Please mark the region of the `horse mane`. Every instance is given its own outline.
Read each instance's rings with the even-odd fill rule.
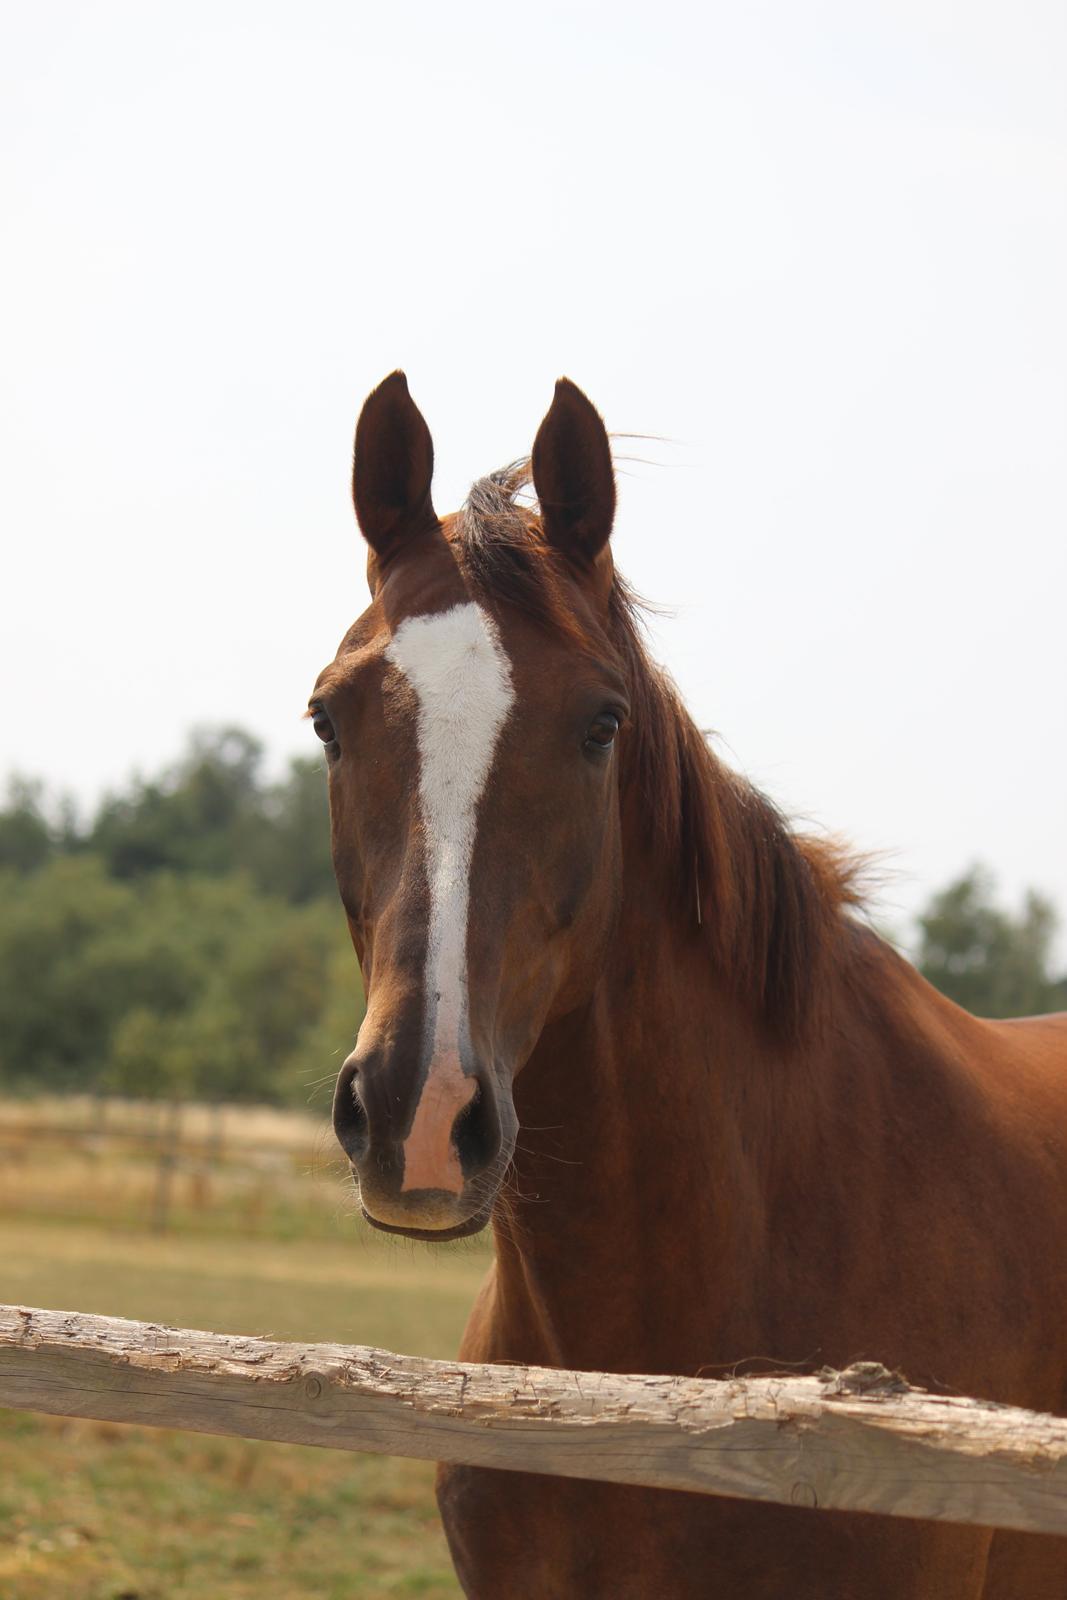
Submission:
[[[630,689],[632,721],[621,773],[622,792],[634,794],[677,911],[709,948],[717,972],[778,1035],[796,1039],[812,1025],[819,996],[827,993],[826,970],[841,931],[844,911],[863,902],[859,884],[863,862],[833,840],[794,833],[774,803],[719,760],[691,718],[668,674],[650,659],[641,630],[644,602],[617,572],[614,576],[603,637],[592,639],[568,597],[568,577],[561,559],[543,537],[536,505],[530,497],[530,461],[521,460],[475,482],[451,533],[469,581],[487,598],[515,606],[540,624],[589,648],[610,649]]]

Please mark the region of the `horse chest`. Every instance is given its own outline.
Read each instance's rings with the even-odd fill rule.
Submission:
[[[987,1531],[869,1517],[817,1514],[701,1496],[444,1465],[438,1473],[438,1499],[457,1574],[469,1600],[637,1600],[857,1600],[987,1600],[985,1584],[991,1536]]]

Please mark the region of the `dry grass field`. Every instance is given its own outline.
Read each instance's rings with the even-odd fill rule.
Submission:
[[[264,1107],[187,1105],[177,1108],[152,1102],[95,1099],[90,1096],[0,1101],[0,1216],[89,1220],[123,1228],[160,1227],[186,1232],[301,1237],[339,1237],[339,1225],[356,1210],[328,1117]]]
[[[152,1232],[160,1149],[157,1108],[111,1106],[99,1128],[97,1107],[48,1102],[0,1106],[0,1299],[268,1336],[370,1343],[434,1356],[454,1353],[471,1300],[489,1259],[484,1243],[434,1249],[381,1240],[357,1223],[318,1121],[288,1114],[228,1112],[221,1119],[210,1110],[183,1115],[182,1146],[164,1233]],[[432,1469],[427,1464],[139,1428],[0,1413],[0,1600],[381,1600],[397,1596],[458,1596],[432,1499]]]

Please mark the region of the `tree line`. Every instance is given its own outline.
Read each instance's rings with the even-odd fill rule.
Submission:
[[[330,867],[326,790],[322,759],[293,759],[282,779],[267,780],[261,744],[238,728],[197,732],[179,761],[151,779],[139,777],[105,797],[84,822],[69,802],[51,799],[39,784],[13,779],[0,815],[0,1086],[4,1091],[63,1090],[303,1104],[326,1087],[354,1039],[364,1007],[359,975]]]
[[[195,733],[179,760],[152,778],[137,777],[102,799],[87,818],[30,781],[13,779],[0,812],[0,1091],[85,1091],[298,1104],[328,1101],[328,1085],[354,1039],[364,1009],[358,969],[338,902],[330,864],[326,790],[322,759],[294,759],[280,780],[266,777],[262,745],[241,729],[229,727]],[[1017,913],[998,905],[991,877],[977,866],[934,895],[919,920],[918,966],[939,989],[980,1016],[1008,1016],[1067,1008],[1067,977],[1052,971],[1056,916],[1049,900],[1033,890]]]
[[[997,904],[993,876],[978,864],[934,894],[918,919],[919,937],[917,965],[930,982],[967,1010],[984,1017],[1001,1018],[1067,1010],[1067,974],[1054,972],[1055,937],[1059,923],[1053,902],[1035,889],[1028,890],[1017,914]]]

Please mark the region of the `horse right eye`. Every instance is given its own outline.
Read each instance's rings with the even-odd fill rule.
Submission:
[[[332,724],[325,710],[320,707],[314,707],[312,714],[312,725],[317,736],[326,745],[336,743],[336,735]]]
[[[618,717],[612,713],[604,712],[596,717],[587,731],[585,743],[587,747],[604,752],[610,751],[619,730],[620,723]]]

